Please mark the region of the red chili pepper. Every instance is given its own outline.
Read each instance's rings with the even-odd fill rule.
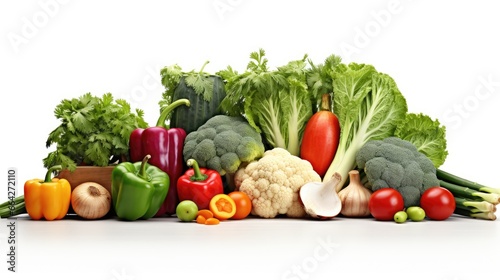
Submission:
[[[170,187],[166,199],[155,216],[161,216],[165,214],[169,215],[174,214],[178,201],[177,188],[176,184],[178,179],[182,174],[184,170],[183,153],[183,146],[186,136],[186,132],[180,128],[175,128],[167,129],[165,125],[165,121],[168,114],[175,108],[181,105],[191,106],[188,99],[180,99],[175,101],[163,110],[159,118],[155,127],[150,127],[145,129],[139,128],[134,130],[131,134],[129,143],[130,149],[130,158],[132,162],[137,162],[142,160],[147,154],[151,155],[149,163],[159,168],[168,174],[170,179]]]
[[[308,121],[304,131],[300,149],[300,157],[310,162],[316,172],[322,177],[325,175],[336,154],[340,139],[340,130],[339,121],[336,115],[330,111],[330,100],[331,98],[329,94],[323,94],[320,110],[313,115]]]
[[[185,172],[185,174],[179,178],[177,184],[178,195],[180,201],[187,200],[191,200],[196,203],[199,209],[208,209],[210,201],[215,195],[223,193],[223,185],[221,177],[217,171],[203,168],[199,168],[198,163],[193,159],[189,159],[186,164],[193,167]]]

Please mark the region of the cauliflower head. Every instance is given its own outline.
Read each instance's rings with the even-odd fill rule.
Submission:
[[[249,163],[245,168],[241,168],[235,175],[236,186],[243,192],[249,196],[252,202],[252,214],[264,218],[273,218],[280,214],[285,214],[289,217],[299,218],[307,216],[299,197],[299,189],[306,183],[315,181],[321,183],[321,177],[314,171],[312,166],[309,162],[291,154],[286,150],[282,148],[275,148],[265,152],[263,157],[256,161]]]
[[[424,191],[433,186],[439,186],[439,181],[436,175],[436,168],[431,160],[417,149],[411,142],[395,137],[390,137],[382,140],[373,140],[366,143],[359,151],[356,156],[356,162],[358,167],[364,169],[369,184],[367,185],[374,191],[383,188],[392,188],[398,190],[403,197],[405,207],[416,206],[420,205],[420,198]]]
[[[184,142],[183,156],[185,161],[191,158],[196,160],[200,166],[218,171],[222,175],[231,174],[236,172],[239,168],[241,164],[255,160],[263,156],[265,148],[260,134],[254,129],[241,117],[234,117],[223,115],[216,115],[210,119],[196,130],[188,134]]]

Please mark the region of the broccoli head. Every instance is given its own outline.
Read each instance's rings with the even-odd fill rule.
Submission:
[[[373,140],[366,143],[358,152],[356,156],[356,162],[358,167],[364,170],[369,187],[374,191],[383,188],[392,188],[398,190],[403,196],[405,207],[416,206],[420,205],[420,198],[424,191],[431,187],[440,185],[436,175],[436,169],[430,159],[419,151],[411,142],[395,137],[390,137],[383,140]]]
[[[185,161],[191,158],[196,160],[200,166],[218,171],[222,176],[228,174],[235,173],[239,168],[242,163],[247,163],[258,159],[262,157],[264,153],[264,146],[261,135],[253,128],[241,117],[235,117],[223,115],[216,115],[210,119],[196,130],[187,135],[184,143],[183,156]]]

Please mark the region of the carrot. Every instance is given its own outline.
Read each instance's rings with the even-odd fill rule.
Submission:
[[[217,225],[221,222],[216,218],[209,218],[205,221],[205,225]]]
[[[204,217],[206,219],[213,218],[214,216],[213,212],[207,209],[202,209],[198,211],[197,215],[200,216],[200,215]]]

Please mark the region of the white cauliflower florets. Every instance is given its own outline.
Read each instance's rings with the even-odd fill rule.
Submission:
[[[252,202],[252,214],[265,218],[273,218],[280,214],[285,214],[289,217],[299,218],[307,215],[299,199],[299,189],[306,183],[315,181],[321,182],[320,176],[314,171],[312,166],[309,162],[291,154],[286,150],[282,148],[275,148],[265,152],[263,157],[257,161],[249,163],[246,167],[239,170],[235,176],[235,183],[237,188],[248,195]]]

